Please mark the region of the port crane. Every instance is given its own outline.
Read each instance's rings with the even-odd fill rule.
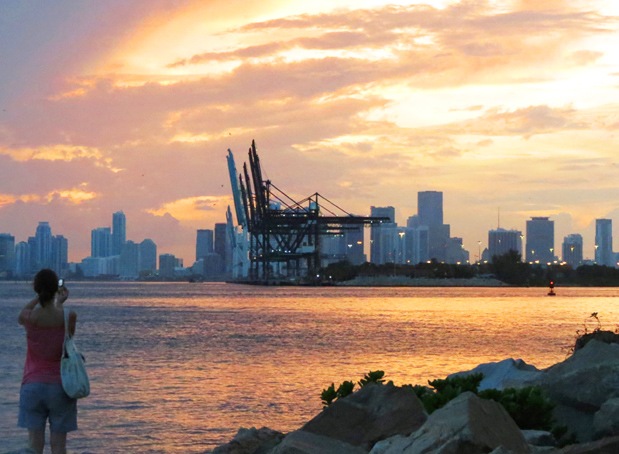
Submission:
[[[247,278],[257,283],[268,283],[316,276],[321,266],[321,236],[340,234],[374,224],[391,221],[386,217],[370,217],[353,215],[321,195],[317,192],[299,201],[295,200],[269,180],[264,180],[254,140],[249,149],[249,166],[244,162],[242,172],[237,174],[233,153],[228,149],[228,162],[237,222],[241,232],[241,241],[235,241],[237,249],[241,247],[242,260],[248,260]]]

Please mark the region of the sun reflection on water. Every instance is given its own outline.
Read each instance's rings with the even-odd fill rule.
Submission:
[[[608,289],[560,289],[557,297],[545,298],[545,289],[311,288],[268,288],[213,284],[167,284],[95,283],[72,285],[72,304],[79,313],[78,343],[86,355],[92,382],[92,395],[80,402],[80,431],[70,437],[70,449],[94,452],[134,452],[199,453],[229,440],[240,427],[267,426],[284,432],[296,429],[321,410],[320,392],[331,383],[359,379],[370,370],[384,369],[387,379],[399,384],[418,384],[490,361],[519,357],[541,369],[564,359],[583,320],[595,310],[600,314],[604,329],[614,329],[619,317],[616,301],[619,291]],[[10,399],[16,393],[20,376],[15,371],[2,398]],[[23,343],[22,332],[8,324],[14,343]]]

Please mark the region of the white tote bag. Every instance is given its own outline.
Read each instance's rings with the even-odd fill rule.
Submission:
[[[68,311],[64,311],[65,325],[65,335],[63,349],[63,354],[61,360],[61,376],[63,389],[69,397],[77,399],[87,397],[90,393],[90,386],[88,377],[85,366],[85,361],[83,356],[78,350],[73,337],[69,333],[69,328]]]

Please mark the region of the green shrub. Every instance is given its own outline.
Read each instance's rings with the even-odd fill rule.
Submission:
[[[351,381],[344,381],[338,388],[337,393],[337,397],[339,398],[343,398],[353,393],[355,385],[355,383]]]
[[[375,383],[380,384],[384,383],[384,379],[383,378],[385,373],[383,372],[385,371],[371,371],[367,374],[359,382],[360,387],[362,388],[368,384],[371,383]]]
[[[554,427],[552,412],[555,406],[543,393],[541,389],[537,387],[527,387],[522,389],[511,388],[507,388],[501,391],[494,389],[489,389],[479,392],[479,397],[500,403],[507,411],[521,430],[540,430],[551,431]]]
[[[323,390],[321,394],[321,399],[325,409],[329,405],[336,399],[337,399],[337,391],[335,390],[335,386],[333,382],[329,387]]]
[[[540,387],[514,388],[507,388],[503,390],[489,389],[479,392],[478,388],[483,378],[483,373],[455,376],[451,378],[428,381],[429,387],[418,385],[403,385],[403,388],[407,388],[416,394],[423,404],[426,411],[430,414],[439,409],[464,392],[473,392],[481,398],[495,401],[502,405],[521,430],[542,430],[552,432],[557,440],[561,440],[565,435],[567,430],[566,426],[555,426],[553,419],[552,412],[555,406],[544,394]],[[355,383],[351,381],[345,381],[336,389],[334,383],[322,392],[321,397],[325,408],[337,399],[345,397],[354,391]],[[370,383],[384,384],[384,371],[371,371],[359,382],[360,388]]]
[[[321,396],[321,400],[325,408],[330,405],[336,400],[340,398],[343,398],[353,393],[356,385],[353,381],[343,381],[336,390],[334,382],[330,386],[322,391]],[[362,388],[370,383],[384,384],[384,371],[371,371],[365,375],[364,378],[359,381],[359,386]]]
[[[442,407],[462,393],[469,391],[476,393],[480,383],[483,378],[483,374],[473,374],[465,376],[457,376],[445,379],[438,379],[428,382],[431,388],[418,385],[411,387],[424,406],[429,415],[430,414]]]
[[[355,385],[354,381],[345,381],[340,384],[337,390],[335,388],[335,384],[333,383],[327,388],[322,391],[321,395],[321,399],[324,406],[323,409],[330,405],[336,400],[340,398],[343,398],[353,393]]]
[[[567,426],[555,426],[552,411],[556,405],[547,398],[540,387],[528,387],[519,389],[513,388],[507,388],[503,390],[489,389],[478,392],[478,388],[484,374],[472,374],[467,376],[457,376],[442,380],[429,381],[430,388],[418,385],[404,385],[413,391],[421,401],[429,414],[442,407],[462,393],[470,391],[476,394],[481,398],[498,402],[504,407],[520,429],[525,430],[542,430],[552,432],[557,440],[563,439],[567,431]]]

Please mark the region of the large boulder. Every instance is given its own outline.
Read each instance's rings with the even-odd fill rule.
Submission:
[[[459,372],[448,376],[450,378],[457,376],[466,376],[478,373],[482,373],[484,377],[481,382],[478,390],[493,389],[501,390],[508,387],[518,387],[525,386],[539,377],[543,373],[534,366],[526,364],[522,359],[515,360],[510,358],[499,362],[484,363],[471,370],[463,372]]]
[[[478,454],[487,453],[502,446],[507,450],[522,454],[529,453],[530,449],[524,438],[523,434],[503,407],[496,402],[482,399],[470,392],[466,392],[457,397],[442,408],[433,413],[419,430],[407,437],[397,437],[376,443],[370,454],[422,454],[426,453],[441,454]]]
[[[595,340],[609,344],[616,343],[614,344],[619,344],[619,334],[609,331],[596,330],[590,333],[582,335],[577,339],[574,348],[575,352],[576,351],[582,348],[589,342],[592,340]]]
[[[591,340],[581,349],[577,351],[568,359],[545,370],[533,384],[542,387],[547,395],[557,406],[554,411],[554,415],[558,423],[568,426],[569,432],[574,433],[579,441],[591,441],[593,437],[593,429],[594,415],[606,401],[612,398],[619,397],[619,345],[605,343],[595,340]]]
[[[367,454],[368,451],[360,447],[351,445],[345,442],[324,436],[308,432],[302,430],[298,430],[288,434],[275,448],[268,452],[268,454]]]
[[[313,419],[304,425],[301,430],[343,441],[355,446],[360,446],[368,450],[378,441],[399,434],[408,435],[418,429],[427,420],[427,415],[420,400],[410,389],[395,386],[391,383],[383,385],[377,384],[370,384],[343,399],[339,399],[325,409]]]
[[[619,435],[619,398],[613,398],[605,402],[601,407],[599,411],[595,413],[593,422],[594,438],[597,439],[604,437]]]
[[[605,438],[594,442],[568,446],[559,451],[560,454],[615,454],[619,453],[619,437],[615,437]]]
[[[553,434],[549,432],[545,431],[537,430],[522,430],[523,435],[526,441],[530,445],[545,447],[551,447],[556,445],[556,440]]]
[[[284,434],[265,427],[258,429],[253,427],[249,429],[241,428],[230,442],[224,445],[217,447],[213,450],[213,454],[260,454],[269,452],[275,446],[284,438]]]
[[[579,410],[596,412],[609,398],[619,397],[619,344],[607,344],[596,340],[592,340],[566,360],[545,370],[536,383],[544,388],[551,399],[558,403],[571,406]]]

